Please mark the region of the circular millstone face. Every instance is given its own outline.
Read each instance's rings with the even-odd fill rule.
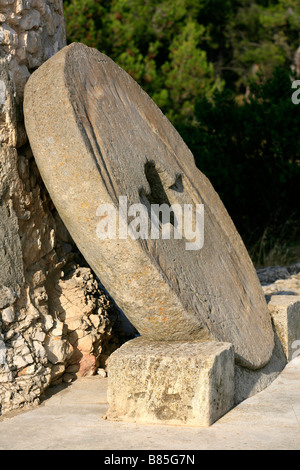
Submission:
[[[61,50],[32,74],[26,86],[24,107],[26,127],[35,158],[45,184],[60,215],[78,247],[105,287],[143,337],[155,340],[213,340],[229,342],[234,345],[237,363],[252,369],[260,368],[269,361],[273,348],[273,332],[267,306],[254,268],[243,243],[219,197],[206,177],[196,168],[193,156],[175,129],[150,98],[130,76],[105,55],[78,42]]]

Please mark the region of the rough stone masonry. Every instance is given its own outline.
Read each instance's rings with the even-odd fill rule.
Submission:
[[[117,327],[117,311],[108,296],[99,288],[97,280],[91,271],[78,256],[78,252],[54,207],[42,182],[31,152],[24,126],[23,113],[23,97],[25,84],[33,71],[62,48],[66,43],[62,0],[0,0],[0,228],[0,414],[38,401],[44,389],[51,383],[62,381],[69,382],[79,375],[95,373],[99,367],[105,367],[106,356],[118,345],[117,334],[112,335],[113,326]]]

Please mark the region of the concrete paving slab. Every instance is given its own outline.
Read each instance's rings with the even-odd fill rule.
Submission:
[[[277,379],[265,390],[241,403],[209,428],[155,425],[151,426],[113,422],[103,419],[108,407],[106,399],[107,379],[95,376],[80,379],[68,386],[57,386],[49,389],[43,402],[38,407],[0,419],[0,450],[73,450],[77,449],[92,450],[225,450],[238,450],[300,450],[300,356],[288,364]]]

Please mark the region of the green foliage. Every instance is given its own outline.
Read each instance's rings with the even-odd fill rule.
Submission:
[[[80,0],[72,0],[65,3],[65,14],[68,27],[68,42],[79,41],[96,48],[108,55],[130,74],[149,94],[173,123],[193,116],[195,98],[201,96],[211,97],[216,89],[221,90],[225,83],[216,75],[213,64],[208,60],[206,51],[202,47],[207,41],[205,27],[197,21],[199,12],[204,6],[204,1],[194,3],[190,0],[154,0],[150,2],[142,0],[117,0],[92,2]]]
[[[103,41],[105,37],[104,26],[104,19],[107,11],[103,5],[104,2],[95,2],[92,0],[73,0],[70,2],[65,2],[64,6],[68,36],[69,42],[81,42],[91,47],[97,48]]]
[[[299,213],[300,187],[300,116],[299,109],[291,102],[291,79],[285,68],[276,68],[271,79],[264,80],[262,75],[255,81],[250,82],[250,95],[248,100],[244,100],[242,104],[238,104],[233,92],[228,90],[215,93],[213,103],[204,98],[196,102],[195,113],[197,122],[193,125],[182,125],[178,129],[192,151],[197,165],[208,177],[224,202],[237,227],[248,246],[252,247],[261,239],[267,227],[272,227],[273,235],[280,232],[282,226],[291,218],[296,220]]]
[[[270,77],[275,67],[281,65],[290,66],[300,42],[300,0],[121,0],[66,0],[64,5],[69,42],[80,41],[107,54],[131,75],[150,95],[174,123],[193,117],[195,98],[204,97],[211,98],[215,90],[222,90],[226,86],[238,93],[244,92],[248,79],[256,74],[258,70],[263,70],[265,75]]]
[[[171,44],[169,57],[169,61],[162,66],[162,70],[166,78],[165,82],[165,86],[169,93],[171,107],[173,114],[173,121],[176,121],[174,113],[193,118],[194,110],[194,97],[205,97],[210,98],[216,90],[220,90],[224,87],[220,79],[215,77],[213,64],[208,62],[206,52],[197,47],[205,31],[205,28],[193,21],[189,21],[181,31],[181,35],[174,38]]]

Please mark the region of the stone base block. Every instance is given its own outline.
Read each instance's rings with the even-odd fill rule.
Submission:
[[[140,337],[126,343],[110,356],[108,367],[108,397],[109,407],[107,418],[116,421],[128,421],[146,424],[159,424],[197,426],[209,426],[230,410],[233,406],[234,400],[234,347],[229,343],[207,342],[203,343],[195,341],[187,342],[154,342]]]
[[[300,354],[300,300],[299,296],[287,295],[273,295],[268,305],[274,324],[288,361],[290,361]]]

